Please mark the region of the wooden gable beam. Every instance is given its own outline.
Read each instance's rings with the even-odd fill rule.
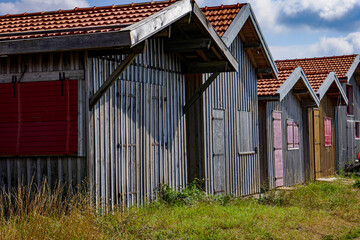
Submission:
[[[256,68],[256,74],[271,74],[273,72],[272,68]]]
[[[166,49],[171,52],[185,51],[189,51],[205,49],[209,49],[211,45],[211,39],[209,38],[205,38],[201,39],[195,39],[183,40],[171,41],[167,42]]]
[[[215,61],[211,62],[204,62],[190,63],[185,67],[184,72],[187,73],[206,73],[221,72],[225,72],[228,68],[228,62],[226,61]]]
[[[293,92],[294,95],[308,95],[309,93],[308,89],[294,89]]]
[[[246,50],[255,49],[260,49],[262,46],[260,42],[248,42],[243,44],[243,48]]]

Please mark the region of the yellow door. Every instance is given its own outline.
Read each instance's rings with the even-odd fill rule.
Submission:
[[[320,178],[321,176],[321,164],[320,157],[321,159],[320,152],[321,145],[320,136],[320,112],[318,109],[314,109],[313,111],[314,121],[314,151],[315,169],[315,178]]]

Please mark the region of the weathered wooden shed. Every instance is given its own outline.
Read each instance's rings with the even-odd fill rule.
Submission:
[[[310,83],[301,67],[285,67],[279,69],[279,77],[276,79],[262,79],[258,80],[259,111],[259,126],[261,173],[261,183],[264,188],[273,188],[283,186],[291,186],[305,182],[305,177],[306,173],[305,166],[305,159],[309,153],[308,108],[319,107],[320,101],[311,87]]]
[[[309,144],[310,154],[305,162],[305,168],[308,173],[305,178],[311,180],[321,177],[327,177],[336,174],[336,140],[337,138],[335,122],[335,108],[339,106],[346,106],[348,102],[345,91],[342,87],[341,84],[334,71],[336,70],[335,66],[332,68],[323,66],[325,62],[323,58],[307,58],[305,59],[300,59],[277,61],[278,67],[295,67],[300,66],[305,69],[305,73],[313,89],[316,93],[320,101],[320,107],[318,108],[309,109]],[[336,58],[327,58],[326,62],[336,61]]]
[[[209,74],[195,76],[192,81],[187,82],[196,94],[194,99],[190,97],[189,104],[184,107],[187,112],[189,179],[196,177],[207,180],[205,186],[207,192],[217,194],[224,193],[238,195],[247,195],[260,192],[260,172],[258,126],[257,87],[256,83],[258,78],[273,78],[277,76],[277,69],[262,34],[250,4],[239,4],[235,5],[224,5],[216,7],[206,7],[202,9],[210,22],[238,61],[238,72]]]
[[[190,0],[181,0],[103,7],[99,7],[15,15],[0,16],[0,113],[0,185],[10,188],[20,182],[29,183],[34,175],[39,184],[45,175],[51,184],[58,181],[76,184],[87,178],[95,192],[97,198],[113,204],[134,204],[152,198],[154,189],[162,182],[176,188],[187,184],[187,129],[183,107],[186,103],[185,95],[189,95],[187,84],[195,74],[235,71],[239,68],[238,62],[197,5]]]

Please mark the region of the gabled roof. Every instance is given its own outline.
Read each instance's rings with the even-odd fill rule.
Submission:
[[[258,79],[257,84],[259,100],[272,100],[282,101],[286,96],[289,92],[293,90],[294,95],[298,96],[299,100],[304,104],[308,106],[313,106],[313,104],[319,107],[320,101],[313,90],[309,81],[301,67],[294,68],[291,67],[279,69],[279,74],[277,79]]]
[[[297,59],[276,61],[279,69],[284,68],[294,68],[298,66],[302,67],[313,89],[319,97],[320,101],[330,89],[331,90],[331,94],[334,101],[336,103],[339,95],[342,101],[340,102],[347,104],[348,100],[346,94],[344,90],[341,86],[339,79],[348,79],[348,76],[352,76],[356,69],[359,63],[359,55],[347,55],[345,56],[338,56],[317,58],[313,58]]]
[[[206,16],[215,29],[222,38],[226,45],[230,46],[236,37],[239,35],[244,45],[243,47],[247,52],[260,78],[276,78],[278,73],[276,66],[262,33],[250,4],[241,4],[239,3],[235,5],[224,5],[213,7],[207,7],[201,8]]]
[[[312,74],[324,74],[328,75],[332,70],[336,74],[339,79],[350,79],[355,70],[359,63],[359,55],[345,55],[343,56],[337,56],[327,57],[313,58],[295,59],[279,60],[275,61],[278,67],[279,68],[283,68],[296,67],[301,66],[307,75]]]
[[[235,5],[224,5],[212,7],[205,6],[207,7],[202,8],[202,10],[209,21],[220,36],[223,36],[242,8],[247,5],[246,3],[242,3],[242,4],[239,3]]]
[[[188,72],[217,72],[238,70],[238,63],[220,37],[209,23],[199,7],[193,0],[168,0],[170,1],[154,2],[94,8],[85,8],[62,11],[13,15],[0,16],[0,55],[6,55],[28,53],[81,50],[126,49],[132,48],[159,33],[166,40],[166,46],[171,45],[167,50],[179,53],[181,59],[187,66]],[[176,21],[176,26],[171,27]]]

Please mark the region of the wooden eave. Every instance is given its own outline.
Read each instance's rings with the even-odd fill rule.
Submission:
[[[234,40],[239,34],[244,46],[249,45],[259,44],[261,47],[255,47],[244,49],[248,55],[255,69],[257,69],[259,79],[260,78],[278,78],[278,71],[275,63],[261,31],[260,27],[257,21],[250,4],[245,4],[247,5],[243,6],[225,33],[222,38],[228,47]]]

